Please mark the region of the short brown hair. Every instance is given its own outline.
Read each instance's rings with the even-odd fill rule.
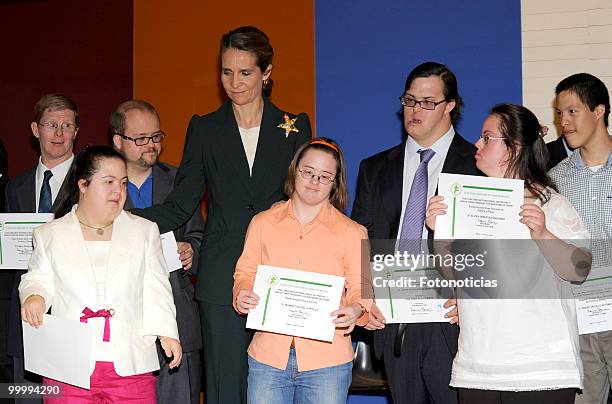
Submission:
[[[46,111],[51,111],[70,110],[74,112],[75,116],[75,123],[76,127],[80,127],[79,112],[76,103],[70,98],[60,93],[46,94],[35,104],[34,111],[34,117],[32,122],[39,123]]]
[[[131,110],[136,109],[153,114],[159,122],[160,120],[158,113],[153,105],[146,101],[137,99],[123,102],[111,113],[110,120],[110,134],[113,135],[117,134],[124,135],[126,123],[126,113]]]
[[[344,211],[348,203],[348,194],[346,177],[345,160],[338,144],[330,138],[322,137],[318,137],[307,142],[298,149],[289,167],[284,189],[286,195],[291,197],[295,191],[295,182],[299,165],[306,151],[311,149],[325,152],[333,156],[337,166],[337,170],[329,198],[331,204],[340,211]]]

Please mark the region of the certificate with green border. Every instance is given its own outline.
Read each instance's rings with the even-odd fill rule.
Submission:
[[[331,342],[334,336],[335,327],[331,313],[339,308],[345,281],[344,277],[307,271],[263,265],[259,265],[252,291],[259,296],[259,302],[257,307],[249,312],[247,319],[246,327],[258,330]]]
[[[445,198],[443,202],[448,206],[446,214],[436,217],[435,234],[435,239],[526,239],[530,237],[528,227],[519,222],[521,207],[524,203],[524,180],[440,173],[437,193]]]
[[[32,233],[35,228],[54,219],[52,213],[0,213],[0,269],[27,269],[28,263],[33,249],[32,240]]]

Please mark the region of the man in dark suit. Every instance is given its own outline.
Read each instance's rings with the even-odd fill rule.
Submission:
[[[158,344],[161,369],[157,374],[157,398],[159,403],[185,403],[198,404],[200,400],[201,368],[200,351],[202,347],[201,331],[198,306],[194,298],[194,287],[191,279],[192,269],[198,269],[198,253],[204,229],[201,210],[197,209],[187,223],[174,231],[184,269],[171,272],[170,279],[174,300],[180,340],[183,350],[183,359],[180,368],[170,370],[166,358]],[[110,128],[114,147],[127,159],[128,193],[125,209],[144,208],[163,202],[172,189],[176,168],[158,161],[165,135],[160,129],[160,121],[157,111],[150,103],[140,100],[134,100],[121,103],[111,115]]]
[[[53,206],[73,159],[73,144],[79,128],[79,115],[77,106],[74,101],[62,94],[49,94],[42,97],[35,105],[34,117],[31,126],[32,133],[38,139],[40,147],[40,158],[38,164],[10,181],[6,188],[6,211],[12,213],[45,213],[52,212]],[[21,383],[28,381],[34,376],[24,371],[22,326],[18,291],[18,287],[21,277],[25,270],[16,270],[10,302],[7,352],[13,359],[14,382]]]
[[[361,161],[356,196],[352,212],[352,218],[367,228],[370,239],[398,239],[402,240],[428,238],[429,234],[424,225],[425,207],[429,199],[436,191],[439,172],[474,175],[479,175],[474,158],[476,148],[455,132],[453,124],[459,120],[462,101],[457,90],[457,83],[454,74],[444,65],[433,62],[426,62],[416,67],[407,77],[404,91],[400,99],[403,106],[403,121],[408,137],[402,144]],[[446,323],[395,324],[384,326],[384,319],[379,309],[375,305],[370,313],[373,318],[367,328],[379,330],[374,333],[375,352],[383,358],[394,404],[446,403],[450,404],[458,402],[456,392],[448,387],[453,358],[457,350],[458,326]]]

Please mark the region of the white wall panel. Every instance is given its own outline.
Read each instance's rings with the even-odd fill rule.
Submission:
[[[550,128],[547,140],[554,140],[558,135],[554,122],[555,116],[553,111],[554,89],[558,82],[569,75],[580,72],[590,73],[602,79],[612,91],[612,0],[521,0],[522,27],[523,104],[537,114],[541,122]]]

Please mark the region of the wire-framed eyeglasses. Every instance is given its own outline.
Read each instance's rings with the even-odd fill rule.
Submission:
[[[399,99],[402,105],[406,107],[414,107],[418,104],[422,109],[429,110],[434,110],[438,105],[447,101],[447,98],[440,101],[426,100],[417,100],[411,96],[405,95],[401,95]]]
[[[307,168],[299,168],[298,170],[302,178],[307,180],[311,180],[316,178],[318,182],[324,185],[328,185],[332,183],[336,179],[334,175],[325,174],[317,175],[313,169]]]

